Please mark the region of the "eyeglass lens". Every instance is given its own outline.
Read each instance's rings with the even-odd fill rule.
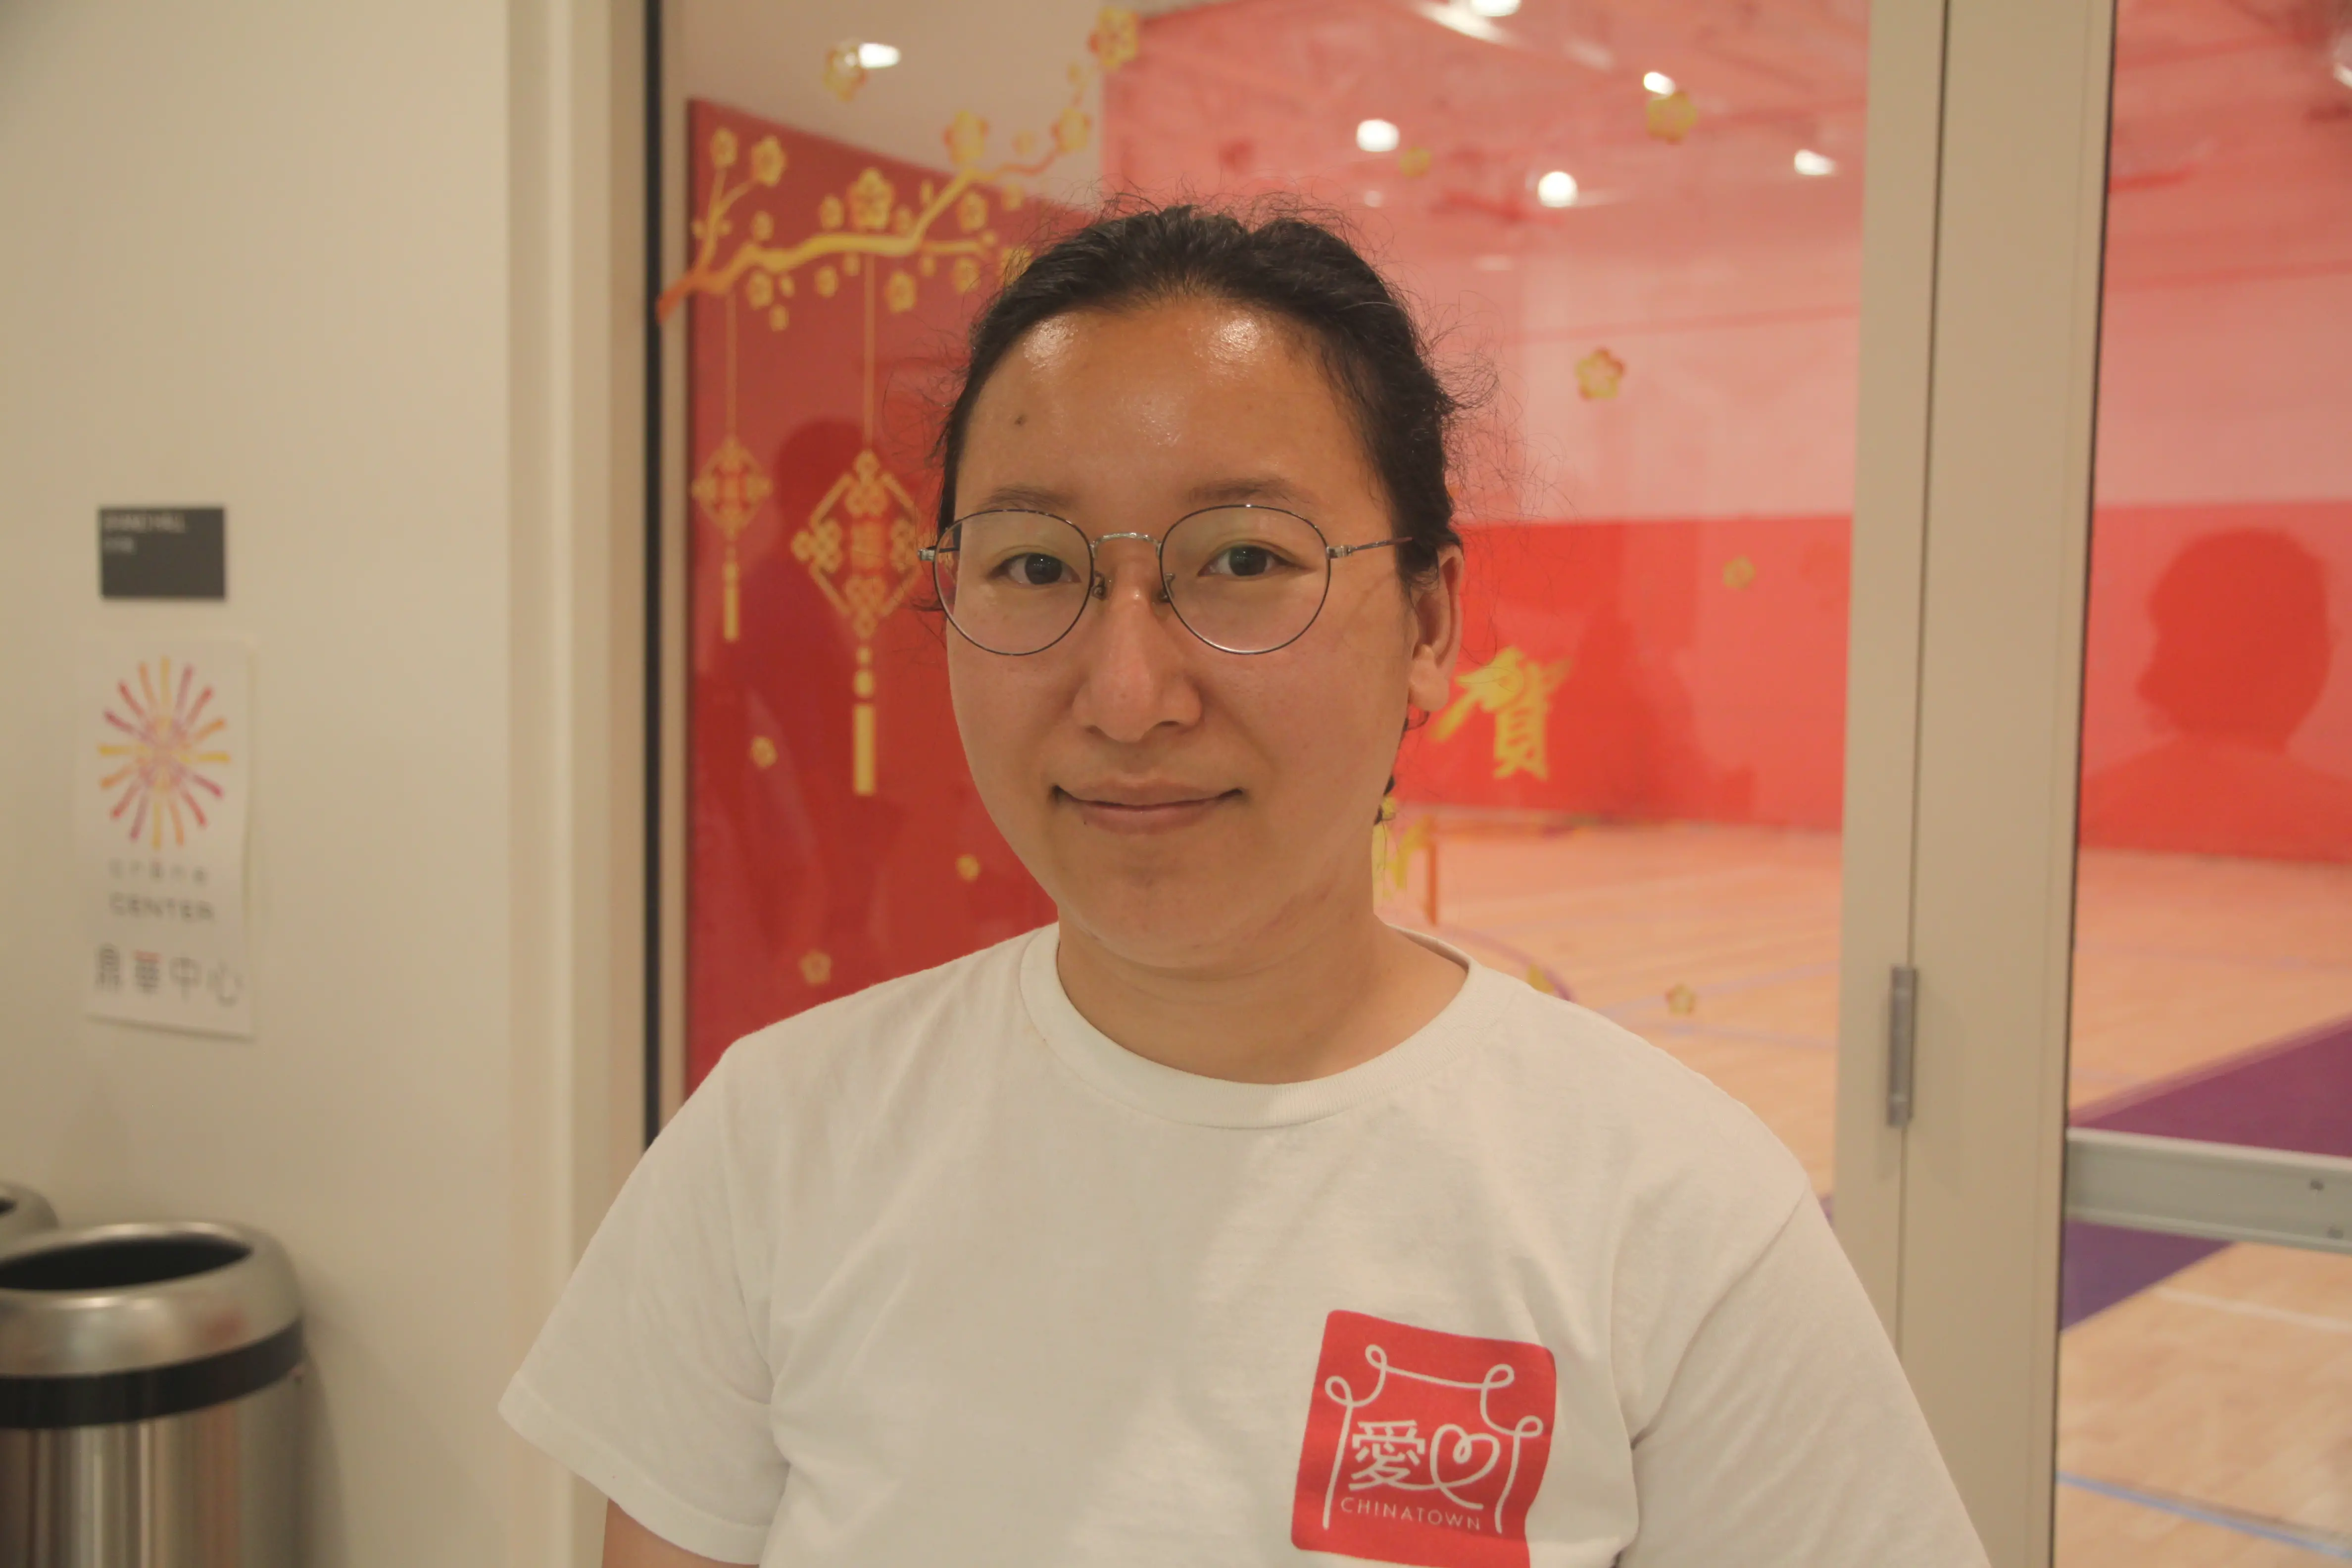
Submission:
[[[1318,615],[1329,583],[1330,561],[1321,534],[1306,519],[1265,507],[1231,507],[1195,512],[1170,528],[1160,550],[1169,603],[1186,627],[1211,646],[1237,654],[1272,651],[1297,638]],[[982,647],[1007,655],[1038,652],[1066,636],[1082,614],[1095,576],[1087,537],[1074,523],[1044,513],[993,510],[961,519],[934,561],[940,601],[961,633]]]

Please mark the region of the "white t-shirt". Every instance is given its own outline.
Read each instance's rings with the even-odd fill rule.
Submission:
[[[894,1568],[1390,1562],[1443,1567],[1979,1568],[1985,1561],[1886,1341],[1795,1162],[1745,1109],[1653,1047],[1594,1015],[1473,963],[1462,992],[1427,1027],[1371,1061],[1323,1079],[1271,1087],[1193,1077],[1135,1057],[1090,1026],[1066,998],[1053,927],[800,1015],[735,1045],[633,1173],[501,1405],[507,1420],[663,1539],[720,1562]]]

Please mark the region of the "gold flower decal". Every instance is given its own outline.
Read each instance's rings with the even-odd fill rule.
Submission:
[[[1698,118],[1698,110],[1687,93],[1679,89],[1672,93],[1650,96],[1645,106],[1645,121],[1647,132],[1652,137],[1671,143],[1680,143],[1695,127]]]
[[[751,232],[754,239],[764,242],[773,235],[773,220],[770,214],[763,212],[752,215]]]
[[[1427,174],[1433,163],[1433,154],[1425,145],[1404,148],[1399,155],[1398,165],[1401,174],[1409,178],[1416,178]]]
[[[834,47],[827,52],[823,73],[824,85],[845,102],[852,100],[866,79],[866,71],[861,60],[858,44],[854,41],[846,41]]]
[[[812,950],[803,954],[797,964],[805,983],[812,987],[823,986],[830,980],[833,965],[831,956],[821,950]]]
[[[787,165],[786,154],[777,137],[770,135],[756,143],[752,150],[751,163],[751,178],[759,184],[772,187],[778,184]]]
[[[985,199],[978,190],[967,191],[957,205],[957,219],[960,228],[966,233],[981,228],[988,217],[988,206]]]
[[[968,109],[959,110],[942,136],[954,166],[960,169],[977,164],[983,155],[989,126],[985,120]]]
[[[721,170],[730,168],[738,158],[739,143],[733,131],[723,127],[713,132],[710,143],[710,155],[713,167]]]
[[[884,298],[888,309],[895,313],[903,313],[913,308],[917,298],[917,282],[912,275],[903,271],[893,272],[885,286]]]
[[[966,256],[957,258],[950,270],[950,282],[958,294],[969,294],[978,286],[980,276],[978,264],[972,258]]]
[[[1134,12],[1120,6],[1106,6],[1099,12],[1096,25],[1088,38],[1088,45],[1105,75],[1116,70],[1136,58],[1139,47],[1138,19]]]
[[[1580,397],[1586,400],[1607,400],[1618,396],[1627,365],[1605,347],[1597,349],[1576,362],[1574,368]]]
[[[1063,153],[1073,153],[1084,149],[1090,140],[1091,120],[1081,109],[1073,104],[1065,108],[1055,122],[1053,132],[1056,145]]]
[[[880,231],[888,226],[895,196],[894,187],[877,168],[868,166],[853,183],[848,193],[849,217],[853,226],[859,230]]]
[[[845,221],[845,208],[841,198],[835,195],[827,195],[819,202],[818,219],[821,227],[826,230],[838,230]]]
[[[836,293],[839,284],[839,279],[836,270],[831,266],[819,267],[814,276],[814,281],[817,293],[821,298],[831,298]]]
[[[772,330],[780,331],[787,326],[789,321],[789,313],[782,305],[779,304],[772,307],[768,312],[768,323]]]
[[[769,274],[754,270],[745,279],[745,297],[750,305],[756,310],[764,310],[773,302],[773,283]]]

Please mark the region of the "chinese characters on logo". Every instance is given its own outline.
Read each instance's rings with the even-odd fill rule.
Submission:
[[[1294,1507],[1293,1542],[1303,1549],[1438,1568],[1526,1568],[1526,1515],[1541,1484],[1553,1424],[1556,1380],[1551,1353],[1538,1344],[1447,1334],[1337,1310],[1328,1317],[1311,1402]]]

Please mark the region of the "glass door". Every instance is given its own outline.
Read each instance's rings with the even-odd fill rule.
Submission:
[[[2084,694],[2070,1062],[2068,1206],[2062,1270],[2054,1558],[2064,1568],[2176,1568],[2352,1561],[2352,12],[2203,0],[2126,0],[2117,11]]]
[[[670,898],[685,1011],[675,1026],[673,1102],[748,1028],[1053,918],[986,822],[960,764],[937,638],[902,546],[927,528],[933,502],[923,446],[961,330],[995,281],[1105,193],[1234,203],[1297,198],[1342,223],[1412,295],[1452,374],[1480,400],[1457,483],[1471,557],[1471,637],[1454,695],[1404,744],[1391,819],[1366,849],[1389,919],[1437,932],[1518,978],[1612,1016],[1741,1098],[1799,1154],[1827,1199],[1839,1148],[1841,897],[1843,819],[1869,40],[1862,0],[1784,0],[1731,8],[1632,0],[1246,0],[1126,9],[1084,1],[774,5],[769,0],[674,0],[667,136],[675,139],[668,304],[684,422],[672,432],[682,571],[679,882]]]

